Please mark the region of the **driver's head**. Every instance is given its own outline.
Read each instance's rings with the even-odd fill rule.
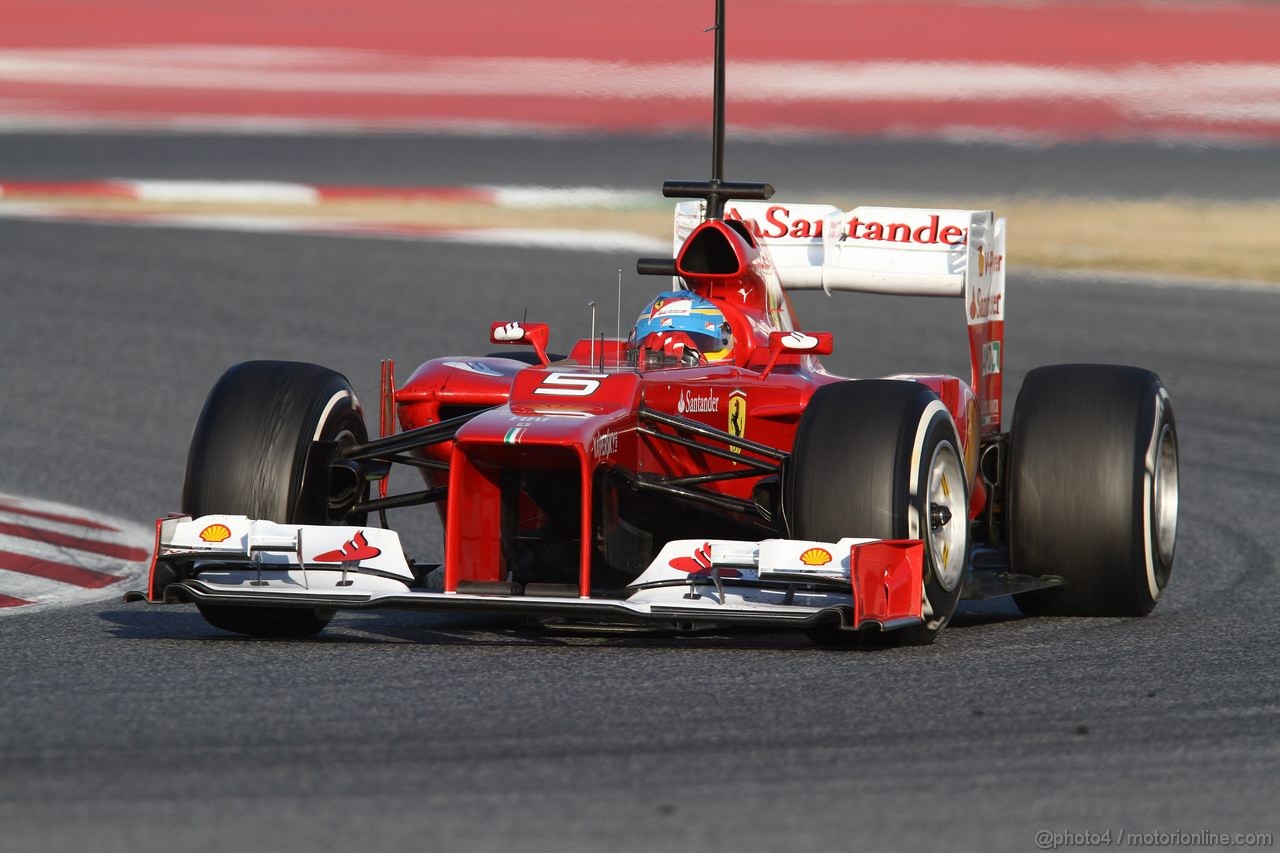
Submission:
[[[732,360],[734,339],[731,329],[723,313],[710,301],[688,291],[660,293],[641,313],[628,341],[628,354],[632,364],[640,364],[643,349],[644,366],[656,366],[654,357],[660,357],[662,366],[686,366]]]

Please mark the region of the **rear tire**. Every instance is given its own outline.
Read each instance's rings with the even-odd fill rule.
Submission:
[[[914,382],[890,380],[859,380],[822,386],[812,397],[801,419],[790,460],[784,499],[793,537],[832,542],[848,536],[894,539],[917,538],[925,540],[925,623],[915,626],[866,636],[831,625],[810,634],[819,645],[918,645],[931,643],[954,614],[964,583],[968,562],[968,486],[963,467],[961,446],[950,414],[930,389]],[[949,518],[944,524],[931,524],[931,506],[945,507]]]
[[[1178,456],[1176,426],[1169,397],[1157,375],[1139,368],[1110,365],[1074,364],[1038,368],[1028,373],[1016,402],[1011,435],[1008,501],[1011,567],[1020,574],[1062,577],[1064,587],[1015,596],[1019,608],[1029,615],[1080,616],[1140,616],[1151,612],[1172,571],[1177,528],[1178,490]]]
[[[362,409],[348,381],[341,374],[316,365],[292,362],[254,361],[231,366],[213,387],[199,416],[190,446],[183,495],[183,511],[189,515],[236,514],[283,523],[334,524],[345,522],[341,514],[330,509],[326,484],[306,483],[307,456],[314,442],[362,443],[368,440]],[[329,621],[333,612],[308,609],[198,605],[208,623],[228,631],[260,637],[306,637],[321,631]],[[363,524],[363,519],[346,519],[346,523]]]

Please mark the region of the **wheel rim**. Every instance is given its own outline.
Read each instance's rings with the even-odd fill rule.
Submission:
[[[965,499],[964,476],[958,454],[948,441],[936,446],[930,466],[927,495],[929,552],[934,575],[945,592],[953,591],[962,579],[967,549],[967,508]]]
[[[1162,565],[1167,566],[1172,563],[1176,541],[1179,494],[1177,446],[1171,427],[1167,423],[1161,431],[1157,451],[1153,485],[1153,513],[1154,525],[1153,534],[1156,552]]]

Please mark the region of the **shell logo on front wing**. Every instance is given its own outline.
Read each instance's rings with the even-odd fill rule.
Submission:
[[[828,564],[832,561],[832,555],[828,550],[821,548],[811,548],[800,554],[800,561],[807,566],[820,566]]]
[[[217,523],[208,526],[201,530],[199,537],[202,541],[210,543],[220,543],[225,541],[231,537],[231,530],[224,524]]]

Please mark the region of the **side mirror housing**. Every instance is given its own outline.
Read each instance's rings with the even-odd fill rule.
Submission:
[[[549,325],[545,323],[531,323],[520,321],[498,321],[491,324],[490,333],[490,341],[495,344],[515,345],[519,344],[532,346],[538,358],[543,365],[549,364],[549,359],[546,353],[550,332]]]
[[[834,344],[833,334],[829,332],[815,332],[794,331],[790,332],[771,332],[769,336],[769,359],[760,377],[767,377],[783,354],[820,355],[830,354],[833,350]]]

